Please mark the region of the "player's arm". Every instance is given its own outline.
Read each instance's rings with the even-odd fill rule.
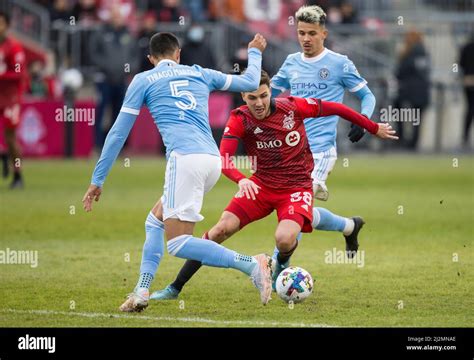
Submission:
[[[342,85],[350,92],[354,93],[361,101],[361,113],[368,118],[371,117],[375,108],[376,101],[375,97],[368,87],[365,79],[361,77],[353,62],[348,59],[342,64],[343,68]],[[363,128],[352,123],[348,136],[352,143],[357,142],[364,136],[365,132]]]
[[[296,104],[301,117],[304,118],[310,118],[323,117],[335,115],[339,116],[352,123],[365,129],[372,134],[378,137],[386,139],[399,139],[395,136],[395,132],[389,124],[382,123],[378,124],[370,120],[365,116],[357,112],[344,104],[316,99],[308,98],[310,99],[293,98]]]
[[[289,90],[290,89],[290,85],[288,79],[286,68],[287,59],[285,61],[277,73],[277,74],[272,77],[271,82],[271,93],[272,97],[276,97],[281,94]]]
[[[93,172],[91,184],[82,199],[85,211],[92,211],[92,200],[99,201],[103,184],[111,168],[122,148],[140,111],[143,101],[143,85],[135,76],[127,91],[123,105],[115,122],[107,136],[99,159]]]
[[[261,74],[262,54],[266,46],[266,40],[262,35],[256,34],[254,38],[248,45],[248,64],[244,73],[240,75],[224,74],[221,72],[209,69],[204,69],[203,71],[204,75],[207,79],[208,86],[210,91],[218,90],[222,91],[245,92],[255,91],[259,87]]]
[[[237,117],[231,115],[226,127],[220,146],[220,151],[222,162],[222,173],[228,178],[239,185],[239,192],[245,195],[248,199],[252,198],[255,201],[255,195],[258,194],[258,190],[260,187],[251,180],[246,178],[246,176],[237,169],[232,159],[236,153],[238,146],[239,140],[244,134],[244,130],[242,125]]]

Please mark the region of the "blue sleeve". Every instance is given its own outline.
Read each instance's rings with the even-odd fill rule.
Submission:
[[[275,97],[286,91],[290,89],[290,85],[287,72],[286,69],[287,60],[285,60],[285,61],[279,70],[277,74],[272,77],[271,81],[271,85],[272,97]]]
[[[373,94],[366,84],[364,87],[354,93],[361,101],[361,110],[360,112],[365,115],[370,119],[372,115],[375,108],[376,100],[375,96]]]
[[[208,83],[209,89],[211,91],[217,90],[224,91],[240,92],[251,91],[258,89],[260,81],[262,57],[262,53],[256,48],[250,48],[248,51],[248,65],[244,74],[240,75],[232,75],[209,69],[203,69],[204,75]]]
[[[101,188],[124,143],[128,136],[144,101],[144,92],[145,87],[140,78],[135,76],[127,90],[123,104],[119,114],[114,124],[108,134],[100,157],[94,170],[91,183]]]
[[[357,69],[352,61],[346,58],[346,60],[342,64],[342,75],[341,79],[343,87],[347,89],[350,92],[354,93],[363,88],[367,83],[365,79],[361,77]]]
[[[101,188],[110,170],[125,142],[135,121],[137,116],[121,111],[107,136],[99,159],[94,170],[91,183]]]

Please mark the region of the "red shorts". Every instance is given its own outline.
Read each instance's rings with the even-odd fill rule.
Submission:
[[[0,122],[4,122],[5,126],[5,128],[10,129],[16,129],[18,126],[20,122],[20,104],[16,104],[11,106],[3,108],[0,108]]]
[[[265,186],[253,178],[251,178],[260,188],[255,200],[249,199],[244,195],[243,198],[238,192],[225,209],[237,216],[240,220],[240,229],[250,223],[268,216],[276,209],[279,222],[286,219],[296,221],[301,227],[303,232],[309,233],[312,232],[313,211],[312,188],[298,188],[287,190],[276,190]]]

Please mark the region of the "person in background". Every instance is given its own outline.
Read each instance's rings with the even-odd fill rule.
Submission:
[[[125,93],[128,78],[135,73],[138,66],[138,48],[134,39],[124,24],[124,20],[119,8],[115,6],[111,12],[111,17],[109,22],[99,31],[93,34],[91,38],[89,51],[92,62],[98,69],[98,73],[96,77],[97,87],[99,94],[99,99],[97,109],[97,116],[95,124],[95,146],[100,149],[104,143],[105,137],[108,131],[104,131],[103,127],[103,123],[105,111],[108,105],[112,107],[111,115],[110,128],[118,115]]]
[[[191,66],[195,64],[205,68],[216,68],[216,63],[214,58],[213,53],[209,46],[204,42],[205,34],[205,30],[201,25],[197,24],[193,24],[187,32],[186,37],[186,42],[181,54],[181,64]]]
[[[21,169],[21,160],[20,147],[16,138],[16,130],[20,123],[20,106],[22,94],[24,90],[24,82],[26,75],[25,54],[22,46],[18,41],[7,35],[10,24],[10,16],[4,12],[0,12],[0,114],[0,122],[4,123],[4,131],[8,154],[4,152],[0,155],[3,163],[3,177],[8,177],[10,169],[8,159],[13,169],[13,180],[10,186],[11,189],[22,188],[24,184]]]
[[[403,145],[410,149],[416,150],[423,113],[429,103],[430,97],[430,69],[429,65],[430,61],[429,56],[424,46],[422,35],[419,31],[412,29],[406,33],[402,50],[399,59],[395,75],[398,81],[398,92],[395,104],[396,108],[412,109],[413,117],[417,116],[417,119],[403,119],[409,121],[400,121],[395,124],[398,126],[397,132]],[[412,134],[410,139],[404,131],[404,123],[407,122],[412,128]]]
[[[464,146],[468,146],[471,125],[473,121],[474,113],[474,31],[469,40],[461,50],[460,55],[459,63],[461,68],[463,72],[463,85],[464,91],[466,98],[466,112],[464,121],[463,136],[463,142]]]
[[[141,28],[138,35],[138,44],[140,57],[140,61],[139,72],[141,72],[152,69],[153,65],[149,61],[147,57],[149,53],[149,42],[152,36],[156,33],[157,21],[156,13],[152,11],[149,11],[143,15],[142,28]]]

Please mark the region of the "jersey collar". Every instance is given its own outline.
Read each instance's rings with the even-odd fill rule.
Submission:
[[[325,49],[318,55],[314,57],[310,58],[305,57],[303,52],[301,53],[301,57],[302,61],[310,63],[316,62],[322,59],[329,51],[327,48],[323,48]]]
[[[178,64],[174,61],[169,59],[164,59],[160,61],[156,64],[155,68],[156,67],[157,67],[164,63],[167,63],[169,67],[170,66],[174,66]]]

